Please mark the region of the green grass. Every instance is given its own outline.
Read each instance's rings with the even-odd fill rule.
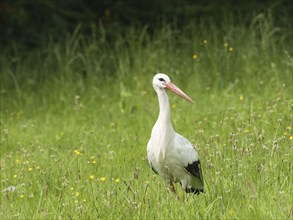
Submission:
[[[80,35],[78,30],[67,38],[64,44],[49,42],[47,48],[41,48],[23,55],[16,49],[1,55],[1,219],[89,218],[114,219],[230,219],[292,219],[292,148],[293,144],[292,105],[292,29],[289,24],[280,30],[275,27],[269,13],[260,15],[251,20],[250,25],[228,23],[218,27],[211,22],[181,27],[166,25],[149,35],[145,29],[128,28],[125,32],[116,35],[114,43],[108,40],[109,33],[94,35],[89,39]],[[178,202],[175,196],[166,189],[161,178],[153,173],[146,159],[146,145],[158,113],[157,97],[151,85],[152,77],[157,72],[164,72],[196,102],[193,106],[173,94],[169,94],[172,110],[172,119],[176,130],[193,142],[201,158],[207,193],[197,196],[187,195],[184,201]],[[15,192],[6,192],[9,186],[16,186]],[[177,184],[177,190],[180,196],[185,195]],[[193,59],[195,53],[199,58]]]

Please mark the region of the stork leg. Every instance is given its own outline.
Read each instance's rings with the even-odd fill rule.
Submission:
[[[182,202],[184,202],[188,201],[188,198],[186,193],[183,193],[182,198]]]
[[[176,190],[173,184],[174,183],[169,183],[168,186],[169,190],[175,194],[176,196]]]
[[[173,194],[174,192],[174,194],[178,201],[180,201],[180,199],[176,192],[176,190],[172,182],[168,182],[170,183],[167,183],[167,187]]]

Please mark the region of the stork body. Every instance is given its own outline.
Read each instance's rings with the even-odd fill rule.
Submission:
[[[149,162],[153,170],[162,177],[165,182],[169,185],[171,190],[175,192],[175,189],[173,185],[174,182],[179,182],[184,190],[189,193],[189,192],[197,194],[203,191],[204,186],[200,163],[197,153],[190,141],[174,131],[171,121],[169,100],[165,89],[168,89],[174,92],[188,101],[193,102],[188,96],[172,83],[167,75],[160,73],[154,76],[153,81],[153,85],[158,97],[160,110],[158,118],[152,130],[151,137],[147,146],[147,154]]]

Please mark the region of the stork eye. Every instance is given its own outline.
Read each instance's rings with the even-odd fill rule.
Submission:
[[[164,82],[166,82],[163,78],[159,78],[159,81]]]

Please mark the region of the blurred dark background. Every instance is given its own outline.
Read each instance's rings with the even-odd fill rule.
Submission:
[[[109,35],[119,32],[128,26],[135,26],[139,27],[147,25],[150,32],[155,28],[166,23],[173,23],[180,26],[190,22],[199,22],[204,19],[209,19],[216,23],[220,23],[223,18],[234,14],[233,18],[231,22],[237,23],[237,19],[247,19],[248,16],[243,16],[249,13],[253,16],[268,8],[274,8],[275,15],[275,21],[281,24],[283,18],[290,19],[293,25],[292,15],[286,16],[282,15],[293,13],[292,1],[288,0],[279,1],[257,0],[219,0],[215,1],[207,0],[108,0],[7,0],[1,0],[0,5],[0,25],[1,29],[0,42],[0,46],[3,48],[15,45],[21,45],[28,49],[36,47],[46,43],[49,39],[52,41],[57,41],[63,38],[67,34],[72,33],[77,26],[80,25],[81,32],[86,35],[91,35],[93,31],[102,31],[104,27]],[[242,23],[246,21],[241,20]]]

